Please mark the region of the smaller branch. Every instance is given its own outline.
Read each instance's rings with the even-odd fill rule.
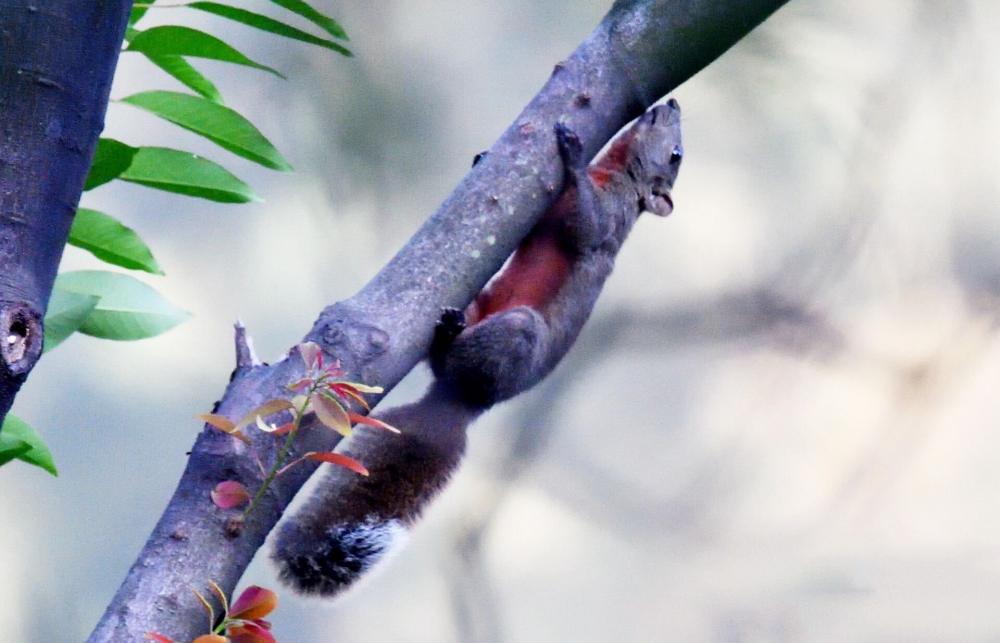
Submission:
[[[451,586],[451,601],[460,640],[466,643],[503,643],[505,639],[503,624],[494,587],[482,553],[482,542],[491,521],[483,520],[462,529],[454,538],[453,569],[450,574]]]
[[[247,370],[262,364],[253,347],[252,338],[247,334],[246,329],[242,321],[238,318],[235,326],[236,366],[237,370]]]

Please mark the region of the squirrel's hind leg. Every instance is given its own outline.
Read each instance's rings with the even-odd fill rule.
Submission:
[[[431,361],[436,378],[454,389],[466,403],[485,408],[512,397],[534,385],[544,375],[539,372],[549,341],[549,330],[547,322],[539,312],[527,306],[518,306],[496,313],[453,335],[455,339],[446,347],[441,337],[455,331],[446,327],[455,321],[455,317],[446,310],[439,328]]]

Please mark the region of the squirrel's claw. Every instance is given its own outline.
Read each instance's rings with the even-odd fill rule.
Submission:
[[[441,316],[437,322],[435,340],[436,342],[445,341],[449,343],[463,331],[466,327],[466,322],[464,310],[458,308],[444,307],[441,312]]]
[[[560,155],[565,165],[569,168],[575,168],[586,167],[587,163],[583,156],[583,147],[580,138],[562,122],[557,122],[554,127],[555,133]]]

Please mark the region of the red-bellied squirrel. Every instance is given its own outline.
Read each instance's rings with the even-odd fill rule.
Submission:
[[[565,173],[564,191],[515,250],[508,263],[465,310],[445,309],[429,357],[436,380],[421,400],[383,412],[377,417],[402,431],[400,435],[360,425],[338,450],[364,464],[371,473],[366,478],[340,467],[332,467],[302,509],[279,527],[273,556],[282,580],[304,593],[332,596],[347,588],[402,541],[429,501],[441,490],[458,467],[465,448],[467,426],[486,409],[534,386],[554,368],[579,334],[613,266],[617,252],[639,215],[645,210],[664,217],[674,209],[670,195],[682,158],[679,105],[673,99],[646,112],[589,167],[577,136],[560,122],[554,129]]]

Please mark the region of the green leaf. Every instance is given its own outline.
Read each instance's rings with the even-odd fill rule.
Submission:
[[[199,72],[181,56],[170,54],[152,54],[144,52],[145,56],[154,64],[183,84],[207,99],[221,105],[224,101],[214,84]]]
[[[132,7],[128,23],[128,27],[133,27],[145,14],[149,8],[148,6],[142,6],[153,4],[156,0],[141,0],[143,1]]]
[[[312,22],[323,29],[333,37],[343,40],[348,40],[347,34],[337,22],[321,13],[302,0],[271,0],[272,2],[297,14]]]
[[[283,78],[282,74],[271,68],[253,61],[223,41],[208,34],[191,28],[179,26],[161,26],[151,28],[136,35],[128,46],[127,51],[136,51],[147,54],[160,55],[180,55],[212,59],[242,65],[267,71]]]
[[[119,179],[166,191],[198,197],[225,203],[243,203],[262,200],[252,189],[218,164],[188,152],[156,147],[141,147],[138,151],[127,171],[120,175]]]
[[[31,450],[31,445],[26,442],[11,435],[5,430],[0,433],[0,466],[20,457]],[[4,424],[4,430],[8,423],[6,418]],[[8,414],[7,418],[14,417]]]
[[[246,119],[235,111],[206,99],[182,93],[166,91],[147,91],[126,97],[120,101],[145,110],[206,138],[236,154],[269,168],[282,171],[292,171],[291,167],[274,146]]]
[[[3,453],[3,446],[7,441],[24,443],[28,448],[14,457],[27,463],[40,467],[55,476],[58,475],[52,455],[42,439],[27,423],[12,414],[7,414],[0,432],[0,454]],[[0,455],[0,464],[5,463],[4,456]]]
[[[68,240],[69,244],[91,252],[97,258],[108,263],[130,269],[141,270],[154,274],[164,275],[148,247],[135,232],[112,217],[99,211],[80,208],[75,216]]]
[[[78,330],[82,333],[101,338],[119,340],[138,340],[158,335],[189,319],[191,315],[172,304],[147,285],[128,275],[101,271],[77,271],[58,275],[54,286],[60,290],[85,295],[98,296],[100,300]]]
[[[54,288],[51,295],[44,320],[44,352],[50,351],[79,329],[99,301],[98,296],[67,292]]]
[[[243,9],[209,1],[196,1],[188,4],[187,6],[232,20],[255,28],[289,38],[324,47],[347,56],[352,56],[351,52],[344,47],[332,41],[320,38],[301,30],[266,16]]]
[[[111,138],[100,138],[96,149],[94,158],[84,187],[85,191],[95,188],[116,178],[129,168],[137,149]]]

